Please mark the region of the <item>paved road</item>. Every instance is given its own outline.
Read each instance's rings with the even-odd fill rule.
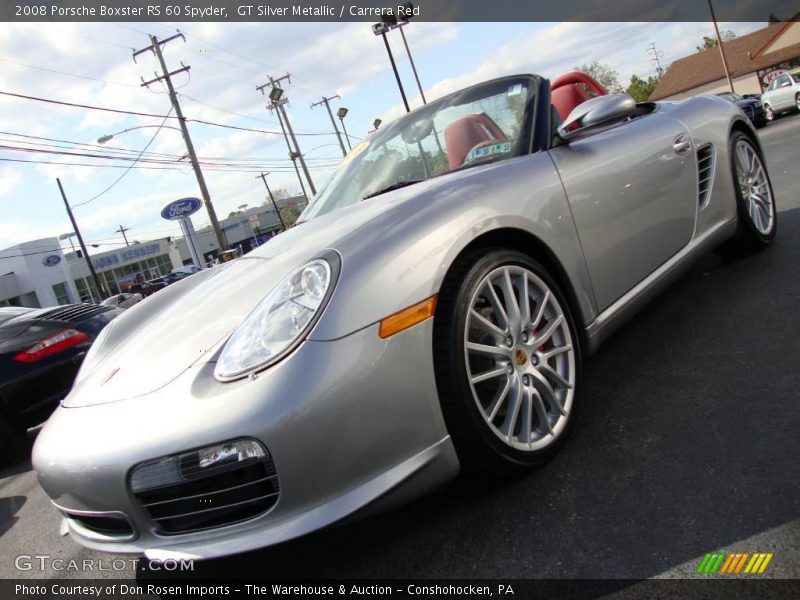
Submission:
[[[787,117],[761,132],[780,212],[778,241],[767,251],[731,263],[710,255],[610,340],[591,360],[585,373],[586,397],[572,439],[553,461],[524,478],[506,482],[458,480],[427,497],[392,512],[270,549],[196,565],[197,576],[364,577],[689,577],[705,553],[714,550],[775,552],[768,576],[800,578],[800,369],[800,317],[798,313],[800,254],[800,117]],[[16,571],[13,558],[20,554],[44,553],[60,558],[110,557],[86,551],[57,534],[59,519],[39,488],[27,463],[0,471],[0,577],[86,576],[92,573]],[[102,577],[133,575],[130,565],[120,572],[94,573]]]

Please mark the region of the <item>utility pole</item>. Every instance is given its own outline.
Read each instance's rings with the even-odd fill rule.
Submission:
[[[394,73],[395,77],[406,111],[410,113],[410,109],[400,77],[386,34],[388,27],[385,23],[381,22],[373,26],[373,32],[377,35],[381,35]]]
[[[171,76],[185,71],[189,71],[190,67],[182,63],[182,68],[169,72],[161,50],[162,46],[179,37],[185,41],[183,34],[179,33],[166,39],[159,41],[156,36],[150,34],[151,46],[134,52],[133,57],[135,62],[138,55],[151,50],[158,58],[163,74],[145,82],[142,77],[142,87],[146,87],[155,82],[163,80],[167,85],[169,96],[177,116],[182,134],[187,148],[187,152],[194,170],[204,203],[206,207],[211,225],[216,237],[216,240],[221,252],[227,249],[228,245],[219,224],[202,171],[200,167],[190,135],[173,85],[171,80]]]
[[[122,227],[124,226],[120,225],[118,230],[114,230],[116,231],[114,232],[121,233],[124,239],[126,246],[126,247],[130,245],[129,244],[126,234],[126,232],[130,230],[130,228]]]
[[[279,221],[284,231],[287,229],[275,199],[268,184],[266,177],[269,173],[262,173],[255,178],[261,178],[263,181]]]
[[[103,300],[109,296],[102,285],[99,277],[89,256],[83,239],[80,233],[79,229],[64,191],[60,178],[56,178],[59,189],[61,194],[69,217],[84,257],[95,284],[96,288],[101,300]],[[90,297],[92,292],[89,289]]]
[[[264,88],[269,87],[273,90],[269,94],[271,103],[268,107],[270,110],[274,109],[283,119],[282,127],[285,135],[287,130],[293,146],[293,150],[290,146],[290,152],[293,151],[299,159],[305,176],[312,194],[316,194],[316,190],[292,128],[291,123],[283,106],[288,103],[288,99],[283,96],[283,90],[276,84],[285,79],[290,83],[290,74],[288,73],[277,79],[269,76],[269,83],[257,87],[256,89],[264,94]]]
[[[727,81],[731,93],[735,93],[734,86],[730,75],[721,37],[713,7],[711,0],[708,0],[708,3],[715,31],[724,71]]]
[[[655,57],[650,60],[656,65],[657,71],[659,78],[663,77],[664,70],[661,64],[660,59],[664,57],[664,53],[656,48],[655,42],[651,42],[651,43],[647,50],[647,51]]]
[[[337,93],[336,95],[329,97],[322,97],[322,100],[311,104],[311,108],[323,104],[325,105],[338,140],[343,156],[347,155],[341,136],[337,126],[332,112],[329,105],[329,101],[335,99],[341,99]]]

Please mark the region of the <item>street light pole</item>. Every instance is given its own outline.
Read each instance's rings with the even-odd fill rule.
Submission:
[[[56,178],[58,186],[74,231],[77,238],[85,260],[94,281],[100,299],[103,300],[107,297],[106,291],[102,285],[99,277],[89,256],[83,239],[80,233],[79,229],[64,191],[60,178]]]
[[[388,25],[383,22],[373,24],[372,28],[375,35],[379,35],[382,37],[395,77],[406,111],[410,113],[410,109],[400,77],[386,34],[388,30]]]
[[[406,37],[403,30],[403,26],[407,24],[408,20],[398,24],[397,26],[400,31],[402,38],[410,63],[423,103],[423,104],[427,104],[426,98],[420,81],[410,49],[408,45]]]

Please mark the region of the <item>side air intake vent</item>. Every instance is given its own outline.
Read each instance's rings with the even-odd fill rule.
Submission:
[[[706,144],[698,149],[697,153],[698,173],[698,202],[701,207],[705,206],[708,201],[714,178],[715,154],[714,148],[712,144]]]

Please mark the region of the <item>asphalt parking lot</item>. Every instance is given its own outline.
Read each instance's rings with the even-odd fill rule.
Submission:
[[[571,439],[555,459],[524,478],[504,482],[457,480],[426,497],[394,511],[265,550],[195,565],[194,577],[509,578],[620,578],[691,577],[704,554],[714,550],[775,553],[765,576],[800,579],[800,314],[796,305],[800,294],[800,145],[800,115],[780,119],[760,132],[779,208],[778,236],[772,247],[756,255],[729,262],[711,254],[607,342],[586,366],[584,403]],[[17,570],[15,556],[45,554],[61,559],[110,558],[84,549],[58,534],[59,519],[26,462],[0,470],[0,578],[35,577],[148,577],[130,562],[123,570],[98,572]]]

